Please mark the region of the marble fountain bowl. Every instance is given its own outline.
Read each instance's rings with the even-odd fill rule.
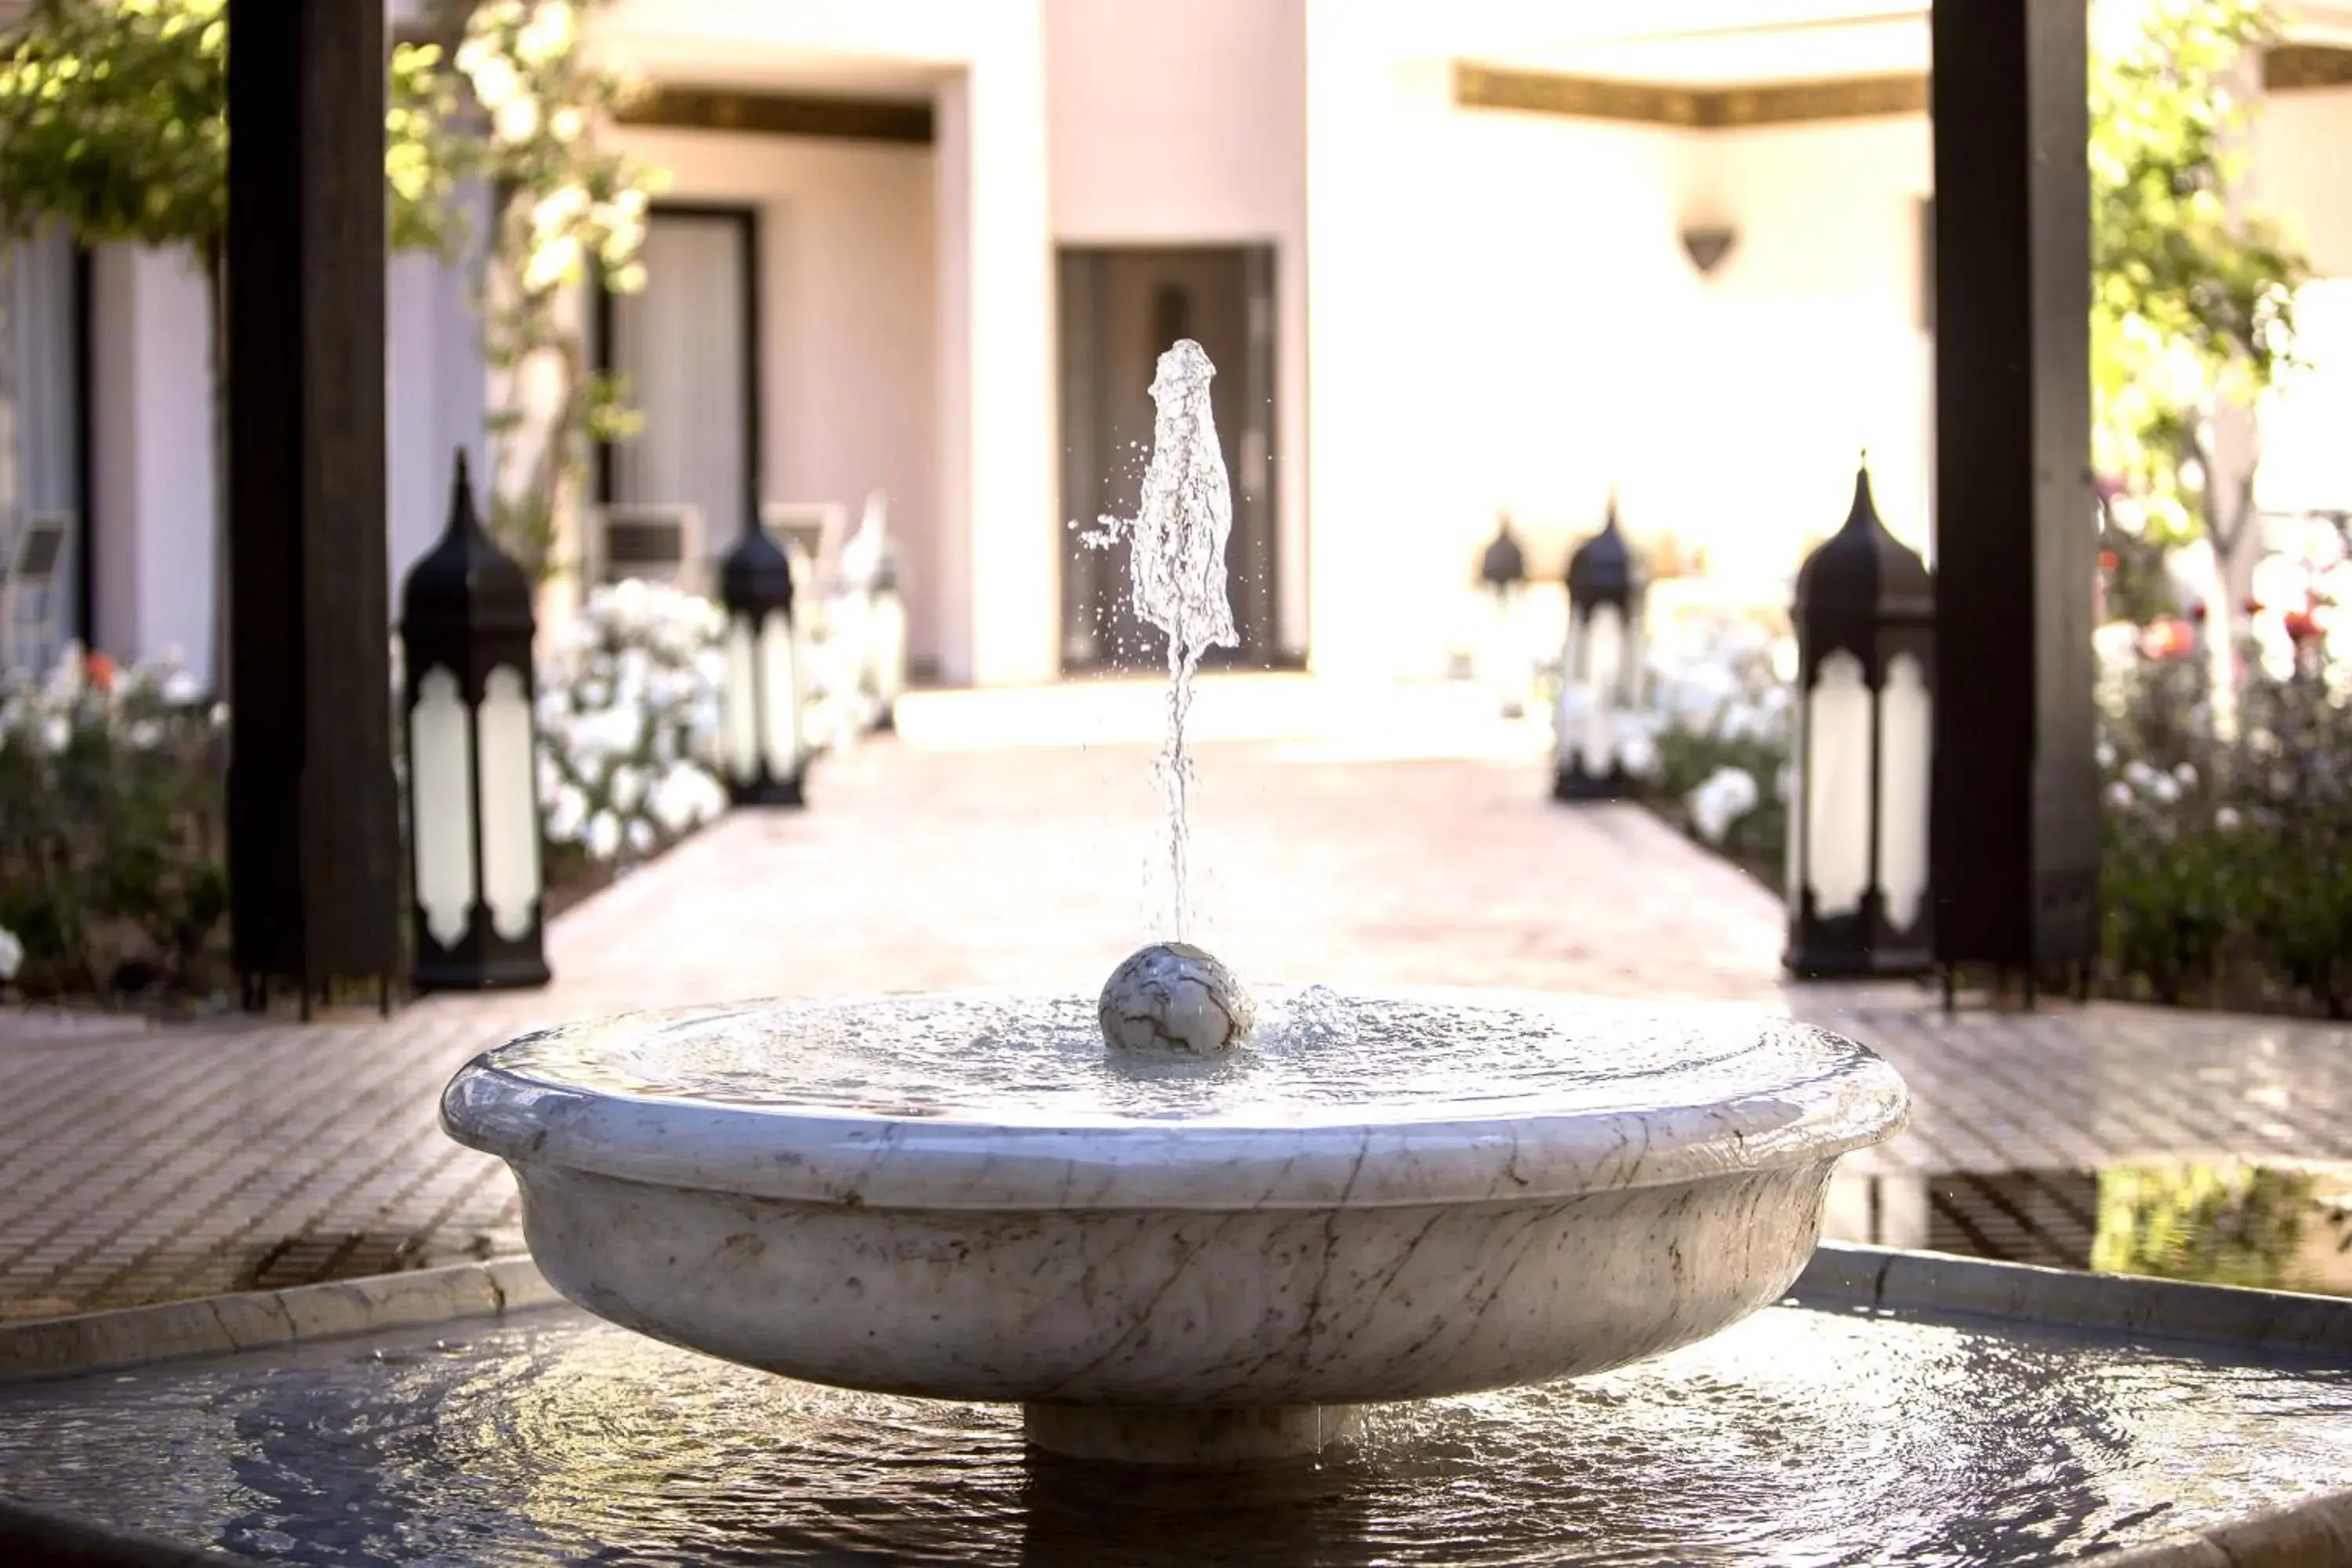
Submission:
[[[1707,1337],[1781,1296],[1812,1254],[1836,1158],[1894,1135],[1907,1119],[1907,1092],[1891,1067],[1857,1043],[1746,1008],[1650,1008],[1547,995],[1437,991],[1346,994],[1319,987],[1263,994],[1249,1041],[1210,1061],[1108,1057],[1091,1001],[1073,996],[943,994],[634,1016],[527,1036],[470,1062],[444,1093],[444,1127],[514,1168],[531,1254],[552,1285],[582,1308],[663,1341],[799,1380],[887,1394],[1022,1404],[1033,1443],[1083,1458],[1223,1463],[1307,1454],[1351,1432],[1365,1405],[1549,1381],[1612,1368]]]

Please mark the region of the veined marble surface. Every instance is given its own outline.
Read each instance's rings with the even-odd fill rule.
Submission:
[[[451,1134],[508,1159],[519,1175],[531,1252],[552,1284],[591,1311],[668,1342],[805,1380],[886,1393],[1054,1405],[1224,1410],[1360,1405],[1533,1383],[1617,1366],[1709,1335],[1780,1296],[1811,1253],[1835,1157],[1900,1130],[1908,1099],[1894,1070],[1864,1047],[1738,1008],[1651,1010],[1543,996],[1272,993],[1250,1041],[1225,1059],[1140,1063],[1107,1054],[1084,998],[918,997],[642,1016],[527,1037],[469,1064],[444,1096]],[[1270,1417],[1253,1431],[1320,1430],[1314,1421]]]
[[[457,1140],[503,1157],[656,1184],[817,1203],[885,1207],[1238,1210],[1526,1201],[1788,1166],[1801,1167],[1893,1136],[1907,1115],[1907,1095],[1893,1068],[1867,1048],[1804,1025],[1738,1006],[1648,1007],[1547,995],[1423,990],[1368,996],[1313,988],[1263,995],[1256,1027],[1241,1048],[1212,1059],[1116,1057],[1105,1052],[1094,1007],[1080,997],[952,994],[635,1016],[530,1035],[469,1063],[444,1094],[443,1123]]]

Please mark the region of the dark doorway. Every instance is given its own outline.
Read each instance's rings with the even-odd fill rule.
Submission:
[[[642,251],[647,279],[642,291],[623,296],[596,290],[597,367],[621,378],[625,398],[642,416],[641,429],[630,439],[599,447],[597,498],[608,505],[692,508],[701,520],[700,548],[706,558],[725,552],[758,514],[761,500],[758,225],[755,213],[748,207],[657,205],[651,211]]]
[[[1155,409],[1148,391],[1159,354],[1181,337],[1198,341],[1217,369],[1212,405],[1231,481],[1234,518],[1226,571],[1240,647],[1209,651],[1204,667],[1267,668],[1278,663],[1276,517],[1270,465],[1274,407],[1274,250],[1269,246],[1206,248],[1064,248],[1059,259],[1064,521],[1062,601],[1062,665],[1066,673],[1163,667],[1165,638],[1136,618],[1128,601],[1127,543],[1095,549],[1079,539],[1101,515],[1133,516],[1150,449]]]

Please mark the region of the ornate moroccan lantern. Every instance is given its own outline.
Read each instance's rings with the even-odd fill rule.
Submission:
[[[1643,589],[1638,563],[1621,529],[1613,494],[1601,531],[1572,552],[1566,573],[1570,620],[1561,662],[1561,690],[1558,715],[1554,799],[1567,801],[1619,798],[1629,793],[1629,782],[1619,760],[1620,716],[1633,710],[1639,696],[1642,668],[1640,610]]]
[[[758,520],[752,518],[720,564],[720,601],[728,620],[720,758],[730,799],[738,805],[803,806],[805,757],[802,726],[801,647],[795,632],[793,577],[786,552]]]
[[[457,453],[446,532],[414,567],[404,586],[402,617],[415,984],[419,991],[538,986],[551,978],[543,955],[541,826],[536,784],[532,587],[526,573],[483,531],[474,505],[465,454]]]
[[[1799,683],[1794,712],[1789,847],[1790,936],[1783,964],[1803,979],[1925,973],[1933,963],[1928,847],[1933,699],[1936,679],[1934,579],[1921,558],[1887,531],[1875,510],[1865,468],[1858,471],[1851,512],[1843,529],[1809,556],[1798,576],[1793,616],[1799,647]]]

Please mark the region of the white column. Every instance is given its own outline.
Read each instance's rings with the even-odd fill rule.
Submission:
[[[155,658],[175,650],[197,679],[210,681],[215,572],[214,458],[210,375],[210,306],[202,269],[187,253],[109,244],[95,250],[91,273],[91,538],[97,572],[94,646],[119,659]]]
[[[1397,632],[1410,616],[1412,602],[1400,585],[1391,542],[1402,515],[1419,522],[1431,515],[1381,454],[1410,451],[1418,436],[1406,407],[1426,412],[1427,401],[1401,394],[1399,338],[1400,225],[1407,221],[1395,201],[1395,171],[1419,166],[1395,153],[1393,64],[1379,49],[1380,29],[1364,26],[1363,6],[1343,0],[1307,0],[1306,16],[1307,272],[1307,458],[1311,463],[1307,579],[1312,666],[1318,672],[1378,679],[1395,675],[1410,658]]]
[[[941,475],[940,552],[944,674],[950,679],[993,685],[1042,681],[1055,675],[1060,530],[1055,516],[1055,394],[1053,369],[1052,280],[1042,37],[1034,8],[1008,6],[993,14],[1020,34],[942,85],[938,95],[935,151],[939,216]]]

